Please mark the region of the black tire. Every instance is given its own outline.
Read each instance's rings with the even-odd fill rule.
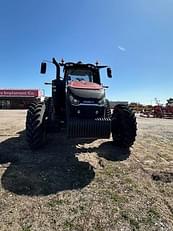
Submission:
[[[26,119],[26,128],[28,125],[27,121],[29,121],[32,116],[35,109],[35,107],[37,104],[37,102],[35,101],[33,102],[32,102],[28,109]]]
[[[26,123],[26,138],[29,145],[32,150],[38,149],[39,148],[45,143],[46,133],[46,107],[45,103],[35,102],[33,103],[32,103],[27,112]]]
[[[105,117],[107,118],[111,118],[111,113],[110,104],[108,100],[106,98],[106,110]]]
[[[137,128],[136,118],[134,113],[128,106],[122,105],[116,105],[114,108],[112,116],[111,126],[112,134],[113,141],[116,146],[127,148],[133,145],[133,144],[135,140]]]

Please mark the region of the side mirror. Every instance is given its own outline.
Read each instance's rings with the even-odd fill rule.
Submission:
[[[46,72],[47,64],[43,62],[42,61],[41,66],[40,73],[43,74],[47,73]]]
[[[111,68],[107,68],[107,76],[110,78],[112,78],[112,69]]]

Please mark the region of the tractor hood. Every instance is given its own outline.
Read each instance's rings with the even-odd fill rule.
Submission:
[[[71,81],[68,85],[69,87],[77,89],[86,89],[93,90],[91,89],[95,90],[99,90],[102,89],[102,86],[96,83],[85,81]]]
[[[102,99],[105,95],[105,94],[104,90],[102,86],[96,83],[84,81],[73,81],[68,84],[68,88],[71,93],[74,97],[88,99],[98,99],[96,100]]]

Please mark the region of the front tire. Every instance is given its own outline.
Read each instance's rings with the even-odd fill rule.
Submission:
[[[27,112],[26,123],[26,138],[29,145],[32,150],[38,149],[39,148],[45,143],[46,133],[46,107],[45,103],[36,102],[36,103],[31,104]]]
[[[137,128],[136,118],[134,113],[128,106],[124,105],[116,105],[114,108],[112,116],[111,126],[113,141],[116,146],[127,148],[133,145],[133,144],[135,140]]]

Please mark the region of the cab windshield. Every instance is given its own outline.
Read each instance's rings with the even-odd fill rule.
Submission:
[[[73,70],[75,69],[71,69],[67,71],[67,80],[68,82],[73,81],[82,81],[93,82],[93,76],[92,71],[88,70],[81,69]]]

